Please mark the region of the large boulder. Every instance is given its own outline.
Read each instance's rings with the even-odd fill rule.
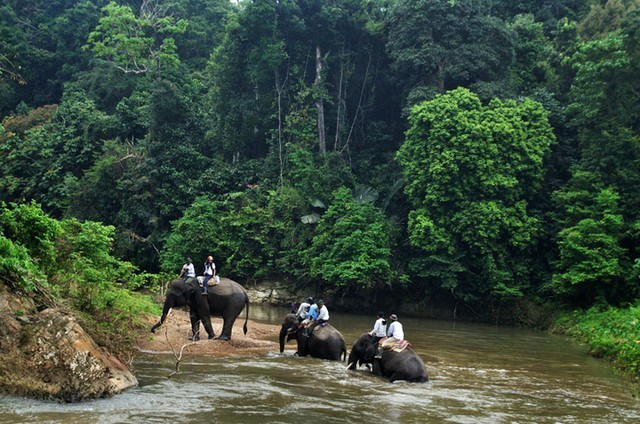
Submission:
[[[139,384],[127,367],[95,343],[72,316],[59,309],[46,309],[38,313],[31,303],[12,294],[0,285],[0,367],[0,390],[6,394],[52,399],[68,402],[107,397]]]

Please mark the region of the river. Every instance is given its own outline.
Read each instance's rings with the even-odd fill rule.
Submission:
[[[631,389],[607,363],[587,356],[585,348],[550,334],[523,329],[468,323],[406,318],[400,316],[407,338],[425,362],[430,379],[425,385],[400,382],[391,384],[364,371],[346,371],[346,364],[292,356],[295,343],[290,341],[283,356],[276,352],[229,358],[184,358],[178,375],[166,378],[174,369],[174,358],[170,356],[139,356],[134,364],[140,386],[112,398],[75,404],[64,404],[11,397],[0,397],[0,423],[190,423],[350,423],[354,422],[401,423],[640,423],[640,401],[632,395]],[[358,335],[372,327],[376,316],[331,313],[331,323],[344,334],[349,348]],[[252,306],[252,318],[264,322],[279,323],[286,312],[283,308]]]

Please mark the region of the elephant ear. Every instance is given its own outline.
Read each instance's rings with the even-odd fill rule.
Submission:
[[[373,342],[372,342],[368,339],[366,343],[365,344],[363,351],[363,359],[366,361],[372,361],[374,358],[376,350],[376,347]]]

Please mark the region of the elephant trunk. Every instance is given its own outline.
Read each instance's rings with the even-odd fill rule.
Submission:
[[[155,334],[156,329],[160,327],[164,322],[170,311],[172,307],[167,300],[165,302],[162,315],[160,319],[157,323],[152,326],[150,331]]]
[[[280,352],[281,354],[284,350],[285,342],[285,338],[287,334],[287,330],[285,326],[283,325],[280,331],[279,338],[280,348]]]
[[[347,369],[354,370],[355,370],[359,359],[356,354],[352,350],[348,358],[348,364]]]

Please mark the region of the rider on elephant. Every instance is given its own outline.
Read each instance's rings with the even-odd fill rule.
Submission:
[[[207,288],[208,282],[212,277],[215,282],[216,274],[216,267],[212,256],[208,256],[204,264],[204,277],[203,282],[202,295],[207,295]]]
[[[402,325],[395,314],[392,314],[390,317],[391,323],[388,328],[387,333],[388,337],[379,345],[377,351],[376,358],[381,358],[385,349],[389,349],[393,348],[396,344],[404,340],[404,334]]]
[[[302,302],[295,313],[297,317],[299,322],[305,321],[303,320],[306,319],[310,309],[312,303],[314,303],[312,297],[308,297],[306,300]]]
[[[369,332],[370,335],[375,337],[375,342],[377,343],[383,338],[387,336],[387,328],[386,321],[384,318],[384,312],[378,310],[375,323],[372,331]]]
[[[191,258],[186,258],[186,262],[183,266],[181,270],[180,274],[178,278],[182,278],[187,282],[190,278],[194,278],[196,277],[195,268],[192,262]]]
[[[317,310],[317,315],[312,321],[307,329],[304,334],[305,337],[309,337],[313,332],[316,326],[321,325],[329,321],[329,315],[327,307],[324,305],[324,301],[321,299],[316,302]]]

